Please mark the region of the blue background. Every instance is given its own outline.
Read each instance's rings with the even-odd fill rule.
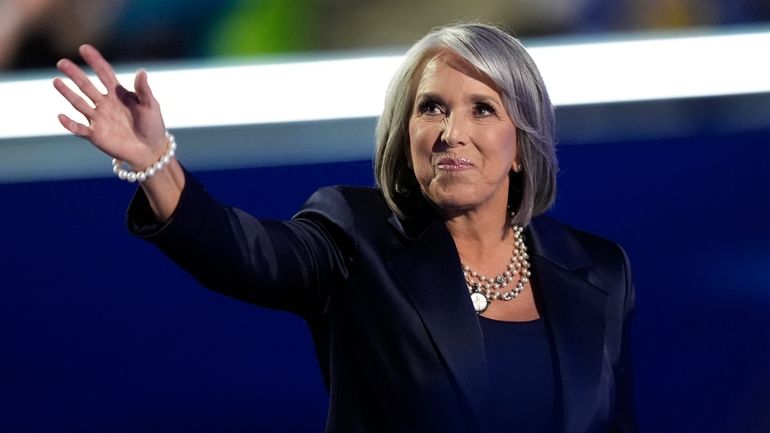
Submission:
[[[115,178],[0,184],[0,267],[0,432],[85,432],[218,431],[319,432],[325,424],[327,400],[307,326],[297,317],[235,301],[202,288],[151,246],[130,236],[121,222],[133,189]],[[633,344],[640,425],[643,432],[770,432],[770,283],[770,169],[770,130],[730,134],[702,133],[680,138],[580,144],[563,142],[558,153],[562,167],[558,199],[551,213],[563,221],[622,243],[631,258],[638,295]],[[199,172],[195,173],[218,198],[262,217],[289,218],[317,187],[330,184],[373,184],[370,161]]]

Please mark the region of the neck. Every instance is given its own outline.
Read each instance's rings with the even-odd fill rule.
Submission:
[[[462,262],[472,267],[490,267],[496,269],[505,264],[510,257],[512,246],[512,238],[509,220],[505,212],[488,213],[469,212],[453,215],[445,215],[445,223],[455,243]]]

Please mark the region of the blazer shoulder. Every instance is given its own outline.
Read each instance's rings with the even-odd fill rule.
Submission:
[[[386,218],[390,211],[380,191],[371,187],[340,185],[321,187],[311,195],[297,215],[307,212],[314,212],[322,214],[332,219],[341,217],[346,213],[380,215]]]
[[[376,225],[378,221],[384,224],[391,212],[379,190],[371,187],[340,185],[322,187],[313,193],[293,219],[311,218],[315,219],[320,218],[337,227],[350,236],[355,237],[362,227],[369,227]]]
[[[549,216],[542,215],[532,219],[532,231],[537,254],[568,269],[581,270],[601,287],[610,287],[604,281],[624,282],[627,287],[631,282],[630,267],[627,255],[623,248],[617,243],[603,237],[574,227],[559,221]]]
[[[594,259],[600,259],[609,257],[624,258],[626,254],[623,248],[616,242],[596,234],[575,227],[558,220],[552,216],[542,215],[535,218],[540,230],[555,233],[561,233],[566,235],[575,241]]]

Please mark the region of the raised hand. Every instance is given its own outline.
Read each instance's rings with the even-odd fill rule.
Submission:
[[[82,69],[68,59],[62,59],[57,64],[57,68],[74,82],[87,99],[79,95],[58,78],[54,79],[54,86],[74,108],[85,116],[89,125],[80,123],[63,114],[58,115],[59,120],[67,130],[88,140],[101,150],[112,157],[128,163],[134,171],[141,171],[154,164],[166,152],[167,144],[166,130],[158,102],[154,97],[148,84],[146,72],[140,71],[135,78],[135,91],[131,92],[120,85],[111,66],[93,46],[83,44],[79,51],[84,60],[95,72],[107,91],[104,95],[93,84]],[[142,187],[157,218],[162,221],[168,220],[177,206],[185,183],[185,175],[177,161],[173,158],[164,169],[142,183]]]
[[[154,97],[147,81],[147,74],[143,71],[138,72],[135,78],[135,92],[128,91],[119,83],[111,66],[95,48],[89,45],[81,45],[79,52],[86,63],[95,71],[98,78],[107,90],[106,94],[101,93],[88,78],[84,71],[69,59],[62,59],[57,64],[57,68],[74,82],[88,100],[83,98],[71,89],[59,78],[54,79],[54,86],[71,105],[87,119],[88,125],[80,123],[63,114],[58,116],[60,122],[69,131],[88,140],[105,153],[130,164],[134,170],[141,170],[153,164],[166,151],[167,139],[165,133],[165,126],[158,102]]]

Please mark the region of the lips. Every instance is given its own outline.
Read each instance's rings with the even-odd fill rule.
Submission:
[[[451,171],[468,169],[474,167],[471,161],[465,158],[457,158],[445,157],[440,159],[437,164],[437,168],[441,170],[447,170]]]

